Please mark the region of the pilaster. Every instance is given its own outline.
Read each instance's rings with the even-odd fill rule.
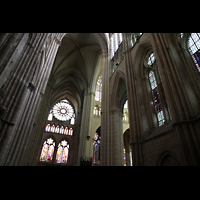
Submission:
[[[78,162],[80,162],[82,158],[84,160],[90,160],[88,159],[92,157],[91,154],[90,150],[91,148],[91,139],[92,141],[90,134],[91,126],[90,124],[93,112],[93,107],[91,106],[92,102],[92,100],[94,97],[94,93],[85,91],[83,107],[81,124],[80,135],[79,151],[78,156]],[[76,163],[79,164],[81,163]]]

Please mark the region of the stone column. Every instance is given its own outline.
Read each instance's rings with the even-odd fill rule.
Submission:
[[[0,41],[2,45],[2,48],[0,52],[0,76],[1,74],[5,68],[6,66],[6,64],[9,59],[11,55],[18,43],[20,39],[23,35],[23,33],[15,33],[11,34],[6,42],[5,41],[7,36],[9,36],[5,33],[0,37]],[[3,46],[4,41],[5,43]]]
[[[35,34],[28,46],[11,77],[10,82],[5,86],[5,90],[6,98],[4,102],[8,109],[8,113],[6,116],[7,119],[13,122],[14,126],[12,127],[5,124],[2,129],[3,137],[1,138],[0,161],[1,165],[20,165],[21,160],[23,156],[22,156],[26,148],[27,142],[31,132],[33,126],[34,118],[36,115],[39,104],[40,97],[39,99],[40,94],[39,85],[35,84],[31,81],[32,79],[39,60],[41,51],[48,36],[48,34]],[[41,84],[40,80],[45,80],[41,71],[38,75],[40,78],[37,83]],[[45,66],[42,70],[46,71]]]
[[[124,166],[124,162],[123,157],[124,154],[123,149],[123,136],[122,119],[123,115],[120,109],[113,109],[115,110],[111,110],[111,121],[110,119],[111,130],[110,135],[111,133],[111,147],[110,151],[111,157],[111,165],[114,166]]]
[[[103,55],[103,60],[102,83],[102,98],[101,109],[102,113],[101,120],[101,153],[100,157],[101,162],[101,166],[107,166],[111,165],[111,160],[110,153],[111,149],[110,149],[112,141],[111,142],[110,127],[110,116],[109,111],[110,103],[109,82],[111,72],[110,65],[110,58],[109,54],[105,53]]]
[[[26,150],[23,158],[21,162],[23,166],[24,165],[28,163],[31,165],[35,165],[37,161],[40,147],[41,145],[41,141],[48,112],[51,97],[53,89],[53,87],[51,84],[51,80],[47,85],[51,71],[56,54],[59,46],[60,46],[60,42],[59,41],[58,43],[56,39],[54,40],[53,40],[49,48],[44,51],[41,58],[32,80],[33,85],[36,85],[36,88],[34,94],[31,98],[36,103],[33,103],[33,109],[34,109],[39,112],[35,112],[32,119],[36,118],[35,120],[30,123],[34,124],[33,128],[28,137],[27,140]]]
[[[139,108],[139,104],[137,94],[137,89],[136,84],[137,86],[137,81],[135,75],[135,70],[133,67],[132,59],[129,44],[129,37],[125,34],[123,34],[124,38],[124,57],[126,68],[126,80],[128,101],[129,114],[130,130],[130,140],[132,151],[133,161],[133,165],[138,166],[142,165],[143,161],[142,160],[141,138],[141,124]]]
[[[93,114],[92,99],[94,95],[94,93],[92,92],[88,93],[86,90],[85,92],[83,106],[81,124],[80,135],[79,151],[78,158],[77,162],[79,162],[82,160],[80,159],[86,160],[92,158],[92,155],[90,150],[91,148],[91,141],[92,139],[90,134],[91,126],[91,118]],[[77,165],[78,165],[81,163],[77,163]]]

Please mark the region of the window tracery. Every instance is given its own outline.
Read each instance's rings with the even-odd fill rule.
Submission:
[[[59,163],[67,163],[69,151],[69,145],[67,141],[65,140],[64,140],[59,143],[56,157],[56,162]]]
[[[50,111],[48,117],[48,123],[45,128],[45,132],[52,133],[62,134],[72,136],[73,134],[73,129],[75,122],[75,116],[73,107],[69,104],[71,103],[65,99],[64,99],[54,105],[52,109]],[[56,122],[56,120],[62,121],[62,123],[61,124]],[[55,112],[54,107],[56,107],[56,111]],[[53,117],[54,115],[55,119],[53,119]],[[64,110],[66,111],[62,111],[62,109]],[[57,115],[55,114],[53,113],[57,113]]]
[[[65,100],[61,100],[61,101],[55,104],[52,109],[53,111],[53,115],[57,120],[62,121],[66,121],[72,118],[74,114],[74,110],[72,106],[71,106],[69,101]]]

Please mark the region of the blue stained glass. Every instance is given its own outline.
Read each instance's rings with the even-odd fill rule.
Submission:
[[[197,67],[197,68],[199,71],[200,73],[200,34],[198,33],[191,33],[191,34],[188,41],[188,47],[190,54],[191,54],[194,61]]]
[[[155,108],[156,114],[157,112],[158,125],[160,126],[164,124],[164,122],[165,122],[163,113],[161,103],[158,89],[154,73],[152,70],[149,73],[149,77],[150,83],[152,90],[153,100]]]
[[[94,139],[94,144],[93,142],[94,148],[94,158],[93,162],[95,163],[99,163],[100,161],[100,151],[101,137],[98,137],[100,136],[96,133],[95,132]]]

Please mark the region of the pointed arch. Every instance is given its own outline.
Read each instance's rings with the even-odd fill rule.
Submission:
[[[157,162],[157,166],[181,166],[181,163],[174,153],[170,151],[166,150],[162,152],[158,158]]]
[[[123,111],[123,106],[125,102],[127,99],[127,93],[126,82],[126,78],[125,74],[121,71],[117,70],[113,78],[113,82],[111,90],[111,96],[113,100],[111,107],[111,109],[113,109],[117,108]]]

